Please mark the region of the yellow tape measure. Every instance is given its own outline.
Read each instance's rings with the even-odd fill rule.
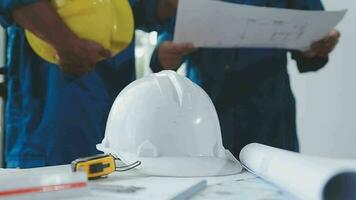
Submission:
[[[101,154],[103,155],[98,155],[90,157],[82,158],[80,158],[72,162],[72,170],[75,171],[84,171],[87,175],[88,179],[95,179],[99,178],[104,177],[116,171],[117,172],[121,172],[130,170],[135,168],[139,166],[142,162],[138,161],[132,164],[123,166],[116,166],[116,162],[115,161],[119,159],[109,154]]]
[[[116,166],[115,161],[116,159],[111,155],[103,154],[105,155],[98,155],[90,157],[78,159],[72,162],[72,167],[73,171],[84,171],[87,175],[89,180],[90,179],[94,179],[106,176],[116,171]]]

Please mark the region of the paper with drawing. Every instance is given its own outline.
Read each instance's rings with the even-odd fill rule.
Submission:
[[[308,48],[312,42],[319,40],[323,37],[340,22],[346,13],[346,10],[333,12],[317,11],[306,11],[286,9],[259,7],[236,4],[213,0],[180,0],[177,17],[174,39],[175,42],[187,42],[192,43],[197,47],[209,47],[220,48],[237,47],[260,48],[274,48],[297,49],[302,50]]]

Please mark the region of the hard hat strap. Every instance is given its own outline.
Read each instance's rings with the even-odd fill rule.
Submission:
[[[121,167],[116,167],[116,171],[119,172],[128,171],[133,169],[141,165],[141,161],[137,161],[133,163],[132,164],[123,166]]]

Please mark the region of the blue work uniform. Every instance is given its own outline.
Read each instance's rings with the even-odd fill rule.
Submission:
[[[7,167],[11,168],[16,167],[24,168],[66,164],[80,157],[89,156],[100,153],[96,150],[96,144],[100,143],[104,135],[106,122],[111,106],[119,92],[127,85],[135,79],[134,45],[133,43],[123,52],[113,58],[98,63],[95,70],[81,77],[77,77],[62,73],[58,66],[45,61],[35,54],[29,45],[25,37],[23,28],[14,24],[11,18],[11,13],[14,8],[38,2],[35,0],[1,0],[0,5],[0,22],[3,27],[7,28],[8,38],[7,58],[8,76],[8,98],[6,106],[6,151],[5,155]],[[156,21],[156,0],[137,1],[131,0],[137,26],[144,25],[148,27],[153,26]]]
[[[321,68],[327,63],[328,59],[319,57],[309,58],[304,58],[300,52],[283,49],[255,49],[243,48],[217,49],[203,48],[192,54],[187,56],[185,60],[187,65],[187,76],[202,87],[206,91],[213,101],[216,108],[220,122],[224,146],[228,149],[237,157],[241,149],[247,144],[254,142],[258,142],[272,146],[299,152],[299,148],[296,130],[296,116],[295,99],[291,90],[289,76],[287,70],[287,53],[291,52],[293,57],[297,62],[299,70],[302,72],[315,71]],[[307,10],[322,10],[323,6],[319,0],[225,0],[228,2],[251,5],[284,8]],[[153,55],[151,61],[151,67],[154,73],[163,69],[157,58],[157,49]],[[165,31],[160,33],[159,41],[171,40],[174,27],[174,21],[171,28]]]

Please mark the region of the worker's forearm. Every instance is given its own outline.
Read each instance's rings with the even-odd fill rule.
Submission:
[[[158,0],[157,16],[160,21],[162,21],[166,20],[175,15],[176,15],[178,4],[178,0]]]
[[[54,8],[48,0],[42,0],[36,3],[21,7],[15,9],[12,14],[14,19],[16,23],[29,30],[45,41],[52,45],[56,49],[63,48],[64,45],[66,45],[66,42],[76,38],[75,34],[71,32],[68,28],[64,23]]]

